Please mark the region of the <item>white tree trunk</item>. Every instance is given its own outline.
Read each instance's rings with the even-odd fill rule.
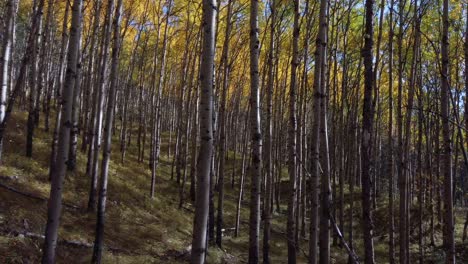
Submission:
[[[316,45],[315,57],[314,86],[313,118],[312,122],[311,141],[311,189],[309,190],[311,203],[312,207],[310,213],[310,217],[311,221],[310,226],[309,251],[309,264],[313,264],[317,263],[318,232],[319,200],[319,180],[320,176],[319,163],[320,130],[322,115],[320,106],[324,96],[324,94],[322,82],[326,82],[321,78],[326,75],[322,73],[324,71],[323,67],[326,58],[327,40],[327,21],[328,0],[321,0],[320,7],[319,26],[319,32],[317,36]]]
[[[103,153],[101,171],[100,185],[97,216],[96,230],[93,257],[93,263],[101,263],[101,260],[103,245],[106,202],[107,198],[107,189],[109,168],[109,164],[111,153],[112,133],[112,129],[114,117],[114,110],[116,98],[118,66],[119,62],[120,36],[120,28],[121,18],[122,0],[118,0],[115,13],[113,25],[113,39],[112,62],[110,74],[110,84],[108,98],[106,119],[105,121],[104,132]],[[114,4],[109,3],[110,7]]]
[[[251,0],[250,25],[250,109],[250,114],[252,145],[251,185],[250,208],[250,215],[249,220],[250,224],[249,233],[249,263],[258,263],[259,259],[259,240],[260,218],[260,203],[262,159],[262,142],[261,131],[260,110],[259,87],[259,59],[260,47],[258,21],[258,0]]]
[[[206,246],[207,225],[209,206],[210,173],[212,150],[213,152],[213,137],[212,114],[213,102],[212,98],[214,61],[215,49],[214,45],[215,41],[216,15],[216,0],[203,0],[203,34],[202,57],[200,73],[201,88],[200,107],[200,146],[199,157],[197,165],[197,186],[195,210],[195,217],[194,221],[191,260],[191,264],[201,264],[205,262]]]
[[[442,40],[441,47],[441,58],[442,62],[441,77],[442,82],[441,91],[441,114],[442,124],[443,146],[442,158],[444,182],[443,187],[444,185],[444,225],[443,232],[445,255],[446,255],[445,262],[447,264],[456,263],[455,256],[454,226],[453,207],[453,186],[452,163],[451,152],[452,154],[451,138],[449,118],[450,112],[449,98],[450,94],[449,77],[449,0],[443,0],[443,14],[442,18],[443,22]]]
[[[18,0],[10,0],[6,3],[5,10],[5,16],[7,20],[3,31],[4,33],[2,40],[1,52],[0,63],[1,61],[0,68],[0,124],[4,122],[5,116],[7,103],[7,99],[9,87],[10,69],[9,69],[12,51],[12,45],[13,41],[12,30],[14,27],[14,19],[16,7],[18,3]],[[3,136],[0,140],[0,162],[2,156]]]
[[[72,123],[72,108],[75,82],[77,67],[77,62],[79,43],[81,32],[81,20],[82,0],[74,0],[72,11],[72,19],[70,31],[70,39],[67,58],[67,67],[63,92],[62,103],[62,116],[58,144],[58,153],[56,165],[52,174],[52,178],[50,196],[48,204],[48,218],[46,228],[42,260],[43,264],[55,263],[55,251],[57,243],[58,230],[62,204],[62,195],[63,183],[66,170],[66,164],[68,159],[70,134]]]

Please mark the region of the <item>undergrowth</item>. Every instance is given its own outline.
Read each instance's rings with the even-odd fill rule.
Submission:
[[[188,199],[183,208],[179,210],[179,193],[177,184],[171,177],[171,169],[172,157],[167,157],[168,137],[164,133],[161,160],[157,171],[156,196],[153,200],[149,196],[151,174],[146,159],[142,164],[137,161],[137,151],[135,142],[130,146],[124,164],[120,162],[119,144],[115,136],[109,173],[108,202],[106,214],[105,241],[106,250],[103,257],[105,263],[186,263],[186,257],[180,257],[191,244],[192,236],[193,206]],[[0,167],[1,182],[16,189],[44,199],[34,199],[4,189],[0,189],[0,225],[3,231],[0,237],[0,263],[39,263],[41,255],[42,240],[13,234],[12,230],[44,234],[47,206],[45,200],[49,194],[48,172],[50,156],[51,132],[45,132],[42,125],[35,130],[33,159],[25,157],[25,137],[26,113],[14,114],[8,127],[2,163]],[[77,171],[67,172],[63,193],[64,203],[74,206],[64,206],[60,223],[59,238],[87,243],[93,243],[95,224],[95,213],[86,210],[90,180],[85,174],[86,154],[79,151],[77,159]],[[248,255],[248,177],[246,177],[245,195],[241,213],[241,232],[239,237],[235,237],[230,233],[223,239],[223,249],[210,247],[207,257],[207,263],[246,263]],[[285,263],[287,255],[286,238],[286,202],[282,201],[281,212],[275,212],[272,221],[272,234],[271,247],[272,263]],[[376,263],[387,263],[388,237],[386,228],[388,216],[386,201],[379,200],[378,207],[374,214],[376,218],[375,247]],[[349,200],[355,201],[354,222],[354,247],[359,255],[363,256],[359,204],[360,199],[359,188],[355,188],[355,193],[352,198],[345,187],[346,202],[345,207],[345,237],[348,238]],[[60,245],[57,251],[58,263],[90,263],[92,248]],[[230,176],[234,168],[232,162],[227,162],[227,170],[230,172],[226,181],[225,228],[234,228],[238,187],[238,180],[234,189],[230,185]],[[436,234],[436,247],[426,246],[427,263],[441,263],[443,259],[443,251],[440,247],[441,243],[440,226]],[[346,250],[338,245],[332,245],[332,263],[347,263]],[[464,213],[458,209],[456,231],[458,244],[462,246],[461,237]],[[306,263],[308,240],[301,239],[299,254],[299,263]],[[458,256],[462,261],[468,260],[466,250],[461,247]],[[415,241],[412,247],[413,255],[419,251]]]

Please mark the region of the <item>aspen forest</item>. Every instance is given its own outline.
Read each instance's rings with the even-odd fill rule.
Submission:
[[[0,263],[121,263],[216,263],[393,264],[468,263],[468,0],[0,0]]]

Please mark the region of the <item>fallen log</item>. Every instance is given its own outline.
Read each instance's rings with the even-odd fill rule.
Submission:
[[[354,264],[360,264],[359,259],[359,258],[355,252],[351,248],[347,243],[344,238],[340,230],[333,217],[330,212],[329,218],[334,229],[343,246],[344,246],[347,251],[351,261]]]
[[[46,198],[35,195],[34,194],[18,190],[14,188],[4,184],[0,182],[0,187],[8,190],[15,193],[26,197],[44,202],[46,202],[49,200]],[[70,204],[66,203],[63,203],[64,206],[69,208],[77,210],[81,209],[80,207]]]
[[[0,230],[0,233],[5,236],[22,238],[23,237],[40,240],[44,240],[45,236],[41,234],[36,233],[27,231],[23,231],[11,229],[6,229],[4,228]],[[57,243],[58,243],[58,245],[75,247],[82,248],[86,248],[86,249],[95,247],[94,246],[94,245],[95,244],[84,241],[72,240],[63,239],[59,239]],[[120,253],[125,252],[125,250],[117,248],[109,247],[107,247],[108,250],[115,253]]]

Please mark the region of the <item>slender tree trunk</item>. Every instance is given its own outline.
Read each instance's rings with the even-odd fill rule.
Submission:
[[[34,113],[34,125],[38,128],[40,114],[41,96],[44,86],[44,85],[48,86],[48,82],[46,76],[46,72],[48,69],[48,64],[50,60],[48,53],[51,31],[51,25],[52,15],[55,3],[55,0],[48,0],[47,7],[47,13],[45,19],[43,36],[40,48],[40,50],[38,46],[38,53],[40,59],[38,63],[39,67],[38,70],[39,70],[37,78],[37,92]],[[48,131],[48,126],[46,126],[44,130]],[[43,102],[45,102],[47,98],[43,98]],[[47,109],[43,107],[44,112]],[[47,90],[43,93],[46,94]]]
[[[235,227],[235,237],[239,236],[240,227],[241,205],[243,199],[244,187],[244,182],[246,170],[246,163],[250,161],[247,160],[248,144],[248,133],[249,135],[248,126],[248,121],[249,119],[246,115],[243,127],[246,132],[246,133],[243,134],[242,145],[241,171],[241,172],[239,184],[239,188],[237,200],[236,214]],[[248,114],[250,107],[250,106],[249,105],[247,112]]]
[[[96,116],[99,109],[99,90],[98,86],[93,81],[99,82],[98,78],[97,73],[93,73],[90,81],[88,89],[93,88],[93,92],[92,109],[89,122],[89,128],[88,137],[89,145],[87,159],[86,175],[90,178],[90,189],[88,201],[88,211],[94,211],[96,207],[96,197],[98,180],[97,173],[97,165],[98,164],[94,165],[95,160],[94,156],[99,153],[95,151],[96,145],[96,141],[98,138],[96,133],[97,125],[97,120]],[[102,2],[98,2],[96,6],[94,18],[94,27],[97,33],[98,32],[99,26],[99,19],[101,11],[102,6]],[[100,61],[99,57],[92,62],[96,71],[98,71],[100,65]]]
[[[105,96],[104,94],[107,82],[106,81],[106,76],[108,65],[109,49],[111,34],[111,21],[112,11],[114,4],[114,0],[109,0],[105,18],[102,44],[98,61],[98,73],[95,85],[95,96],[96,94],[95,111],[93,129],[93,148],[91,172],[92,184],[91,186],[88,204],[88,209],[94,211],[96,204],[97,185],[99,172],[98,168],[99,160],[99,153],[101,148],[103,117]]]
[[[351,8],[349,5],[346,14],[346,20],[343,31],[343,65],[341,87],[341,112],[340,116],[341,120],[341,131],[342,137],[339,139],[342,145],[344,145],[341,151],[341,162],[339,180],[340,189],[339,194],[339,207],[340,211],[339,216],[340,229],[344,236],[345,233],[345,211],[344,213],[345,201],[344,190],[345,178],[348,174],[348,180],[353,177],[349,177],[353,171],[351,157],[352,145],[347,139],[347,131],[351,130],[350,117],[350,112],[345,116],[345,111],[349,109],[348,95],[349,91],[348,84],[349,86],[349,60],[347,55],[349,42],[348,32],[351,21],[350,12]],[[351,181],[347,180],[350,187],[351,187]],[[348,233],[352,233],[351,229]],[[351,243],[352,241],[347,242]]]
[[[362,154],[362,169],[361,173],[362,189],[363,239],[364,237],[365,263],[370,264],[374,263],[373,229],[371,199],[371,172],[373,160],[372,156],[373,126],[374,111],[372,102],[373,82],[373,55],[372,51],[373,45],[373,10],[374,0],[366,0],[365,5],[366,14],[365,33],[365,42],[363,52],[365,73],[364,92],[363,118],[362,131],[363,135],[361,144]]]
[[[455,252],[454,231],[453,206],[452,163],[451,154],[452,150],[450,133],[449,114],[450,116],[449,103],[449,94],[450,92],[449,79],[449,5],[448,0],[443,0],[443,12],[442,17],[443,23],[441,49],[441,58],[442,62],[441,77],[441,112],[442,124],[443,146],[442,161],[444,181],[444,226],[443,230],[444,246],[446,257],[445,262],[446,264],[455,263]]]
[[[296,142],[297,131],[296,108],[296,97],[297,89],[296,85],[297,81],[297,69],[299,62],[299,56],[298,45],[300,32],[299,21],[299,7],[300,3],[299,0],[294,0],[294,17],[292,50],[291,71],[291,77],[289,93],[289,110],[288,145],[288,163],[289,185],[289,190],[287,228],[288,263],[293,264],[297,261],[295,237],[296,221],[295,222],[296,206],[296,187],[297,189],[296,160],[297,151]]]
[[[110,79],[110,84],[108,97],[107,110],[104,132],[103,155],[102,160],[100,184],[96,228],[96,232],[93,253],[92,263],[101,263],[103,247],[106,202],[107,198],[107,189],[110,157],[111,153],[112,133],[112,128],[117,87],[117,79],[119,59],[120,39],[120,26],[121,20],[122,0],[118,0],[115,12],[113,24],[113,37],[112,62],[109,79]],[[110,0],[108,4],[108,15],[112,10],[114,0]],[[109,23],[106,35],[110,34],[110,23]]]
[[[229,45],[231,29],[232,0],[228,0],[227,7],[226,30],[222,58],[222,63],[224,63],[223,70],[223,85],[221,93],[220,118],[220,135],[219,148],[220,146],[219,155],[220,162],[219,169],[218,196],[217,216],[216,223],[216,244],[222,249],[222,231],[224,223],[224,217],[223,213],[224,209],[224,182],[226,171],[225,165],[226,161],[226,112],[226,103],[229,86],[230,73],[229,52]]]
[[[74,99],[72,109],[72,124],[70,144],[70,148],[69,159],[67,165],[67,169],[70,171],[74,171],[76,168],[78,143],[79,123],[80,106],[81,84],[82,80],[81,59],[81,53],[79,50],[78,58],[78,62],[79,67],[77,69],[77,74],[75,84],[74,95]]]
[[[215,19],[216,15],[216,0],[203,0],[203,36],[202,57],[200,71],[201,90],[200,111],[200,136],[201,142],[199,156],[197,166],[197,175],[198,179],[197,183],[196,204],[193,231],[191,262],[193,264],[201,264],[205,262],[206,248],[207,225],[209,206],[210,171],[213,146],[213,131],[212,121],[213,95],[213,74],[215,50],[215,33],[216,23]]]
[[[150,197],[154,198],[156,176],[156,172],[159,159],[160,152],[161,138],[161,125],[162,92],[165,80],[166,60],[167,49],[168,35],[168,30],[170,13],[172,9],[172,0],[168,0],[168,4],[166,18],[166,23],[163,40],[162,53],[161,63],[158,82],[157,83],[157,94],[156,103],[157,107],[155,111],[156,111],[156,119],[153,125],[154,144],[153,145],[152,153],[151,178],[152,178],[151,183]],[[169,146],[170,149],[170,143]]]
[[[264,167],[266,171],[266,186],[264,204],[265,207],[264,212],[264,221],[263,244],[263,264],[270,264],[270,250],[271,216],[271,212],[273,180],[272,146],[272,97],[274,86],[274,69],[273,60],[275,44],[276,11],[276,0],[270,0],[271,19],[270,28],[270,38],[268,58],[268,79],[266,95],[267,99],[266,114],[265,145],[265,151],[264,153],[265,163]]]
[[[389,191],[388,195],[389,205],[389,247],[389,264],[395,264],[394,231],[394,185],[394,167],[393,144],[394,144],[393,137],[393,81],[390,81],[388,86],[389,92],[389,100],[388,104],[389,109],[388,126],[388,155]],[[390,0],[390,15],[389,21],[390,25],[389,42],[389,56],[388,60],[389,68],[389,80],[393,80],[393,36],[394,38],[393,16],[394,0]]]
[[[409,260],[407,258],[407,237],[408,231],[406,223],[407,215],[406,216],[407,194],[407,184],[405,171],[403,165],[403,127],[402,104],[403,74],[404,69],[403,52],[403,40],[404,14],[405,0],[399,0],[399,6],[398,10],[399,14],[398,52],[398,87],[397,110],[397,120],[398,142],[398,157],[397,168],[398,174],[399,198],[399,256],[400,264],[407,264]]]
[[[183,175],[184,180],[180,192],[180,200],[179,207],[182,207],[185,200],[185,185],[187,173],[190,173],[190,179],[191,183],[190,190],[190,200],[195,201],[195,180],[196,159],[198,128],[198,95],[198,83],[194,77],[197,76],[196,71],[196,67],[199,62],[197,59],[199,56],[198,52],[195,52],[193,58],[189,80],[189,98],[186,103],[186,108],[188,112],[186,117],[185,138],[185,143],[183,163],[184,169]],[[199,30],[196,39],[195,51],[199,49],[201,30]],[[187,172],[187,162],[189,153],[190,151],[190,172]],[[189,139],[191,140],[189,144]]]
[[[331,202],[330,167],[329,148],[327,116],[327,96],[324,96],[320,103],[321,112],[320,131],[321,165],[322,170],[320,182],[320,223],[319,256],[321,264],[326,264],[330,263],[330,220],[331,212],[330,213]],[[328,94],[326,91],[325,82],[321,82],[322,87],[321,90]],[[326,79],[322,70],[322,80]],[[326,69],[327,65],[322,65],[322,69]],[[321,62],[325,64],[325,61]]]
[[[87,108],[94,108],[93,99],[90,97],[93,93],[92,84],[94,73],[94,58],[96,51],[95,49],[96,45],[97,38],[96,36],[99,25],[100,11],[102,2],[95,2],[94,11],[93,25],[88,58],[87,72],[86,81],[84,87],[85,91],[84,98],[84,118],[83,122],[84,124],[82,136],[81,151],[86,152],[86,148],[89,144],[87,170],[86,169],[87,175],[90,175],[89,171],[92,159],[89,156],[92,152],[92,143],[90,142],[92,138],[92,116],[95,113]]]
[[[465,31],[464,55],[464,59],[465,65],[468,65],[468,19],[467,19],[466,24]],[[465,109],[465,129],[467,129],[468,131],[468,96],[465,96],[465,103],[464,101]],[[464,242],[467,236],[468,222],[468,210],[467,212],[463,231],[463,242]],[[468,67],[465,66],[465,94],[468,94]],[[468,185],[468,181],[466,178],[466,174],[465,177],[464,182],[462,182],[462,188],[464,192],[466,190],[465,189]],[[465,137],[465,142],[468,142],[468,133]],[[464,200],[465,206],[468,199],[464,198],[462,198],[466,200]],[[467,17],[468,18],[468,4],[466,8],[467,12]],[[1,145],[0,147],[0,152],[1,150]],[[466,193],[464,196],[465,197]]]
[[[301,157],[299,161],[303,171],[301,183],[302,187],[301,200],[301,223],[300,238],[306,238],[306,221],[307,211],[309,208],[309,201],[307,195],[309,178],[308,171],[305,169],[307,165],[306,161],[309,157],[308,148],[309,140],[309,136],[306,131],[308,128],[308,105],[305,101],[308,95],[309,85],[308,71],[309,53],[309,45],[312,28],[312,24],[315,20],[313,17],[317,3],[313,2],[312,10],[310,10],[310,1],[306,0],[304,14],[306,17],[306,32],[303,49],[303,62],[302,93],[303,91],[301,105],[303,114],[301,122],[303,123],[302,128],[302,140],[303,148]],[[272,56],[272,67],[274,67],[273,60],[273,53]],[[273,184],[273,170],[272,172],[272,186]],[[272,24],[274,24],[274,20],[272,18]],[[275,87],[272,83],[272,89]],[[273,33],[271,37],[275,37]],[[272,76],[273,74],[273,68],[272,70]]]
[[[249,233],[249,264],[259,263],[259,240],[260,218],[260,204],[262,157],[262,142],[260,114],[259,81],[259,59],[260,47],[258,21],[258,0],[251,0],[250,13],[250,93],[250,113],[252,154],[251,179],[250,215],[249,220],[250,224]]]
[[[14,21],[16,7],[18,4],[18,0],[10,0],[6,2],[5,11],[5,16],[7,19],[3,32],[4,32],[2,40],[0,59],[1,62],[0,67],[0,124],[4,124],[3,123],[5,119],[7,103],[7,99],[10,81],[10,71],[9,67],[12,56],[12,49],[13,41],[12,30],[15,26]],[[3,137],[0,137],[0,163],[2,159],[3,141]]]
[[[322,83],[327,81],[323,79],[325,70],[323,66],[326,59],[327,45],[328,15],[328,0],[321,0],[320,4],[319,23],[319,30],[316,41],[315,61],[314,80],[313,84],[314,88],[313,115],[311,137],[311,187],[309,191],[311,204],[310,217],[311,221],[310,225],[309,254],[308,260],[309,264],[313,264],[317,263],[318,251],[317,253],[318,239],[319,198],[320,158],[319,150],[320,142],[320,129],[322,118],[321,108],[320,106],[325,96]]]
[[[425,171],[423,168],[423,160],[422,156],[423,146],[423,117],[423,89],[421,84],[418,80],[417,85],[419,87],[418,106],[419,107],[418,114],[418,126],[417,157],[417,166],[418,188],[418,212],[419,216],[418,217],[418,228],[419,233],[418,238],[419,248],[419,260],[420,264],[424,264],[424,237],[424,232],[423,228],[424,224],[423,216],[424,212],[423,210],[424,206],[424,177]]]
[[[198,119],[199,111],[198,104],[199,106],[199,94],[198,83],[194,89],[195,96],[193,108],[193,119],[192,123],[191,142],[191,162],[190,169],[191,167],[190,175],[190,179],[191,183],[190,188],[190,197],[193,203],[196,199],[196,182],[197,152],[197,146],[199,130],[199,123]]]
[[[42,12],[33,12],[33,16],[31,20],[31,27],[27,41],[27,44],[24,55],[20,64],[20,67],[18,71],[17,79],[9,97],[6,109],[4,113],[3,121],[0,125],[0,142],[2,142],[4,137],[5,133],[6,126],[11,115],[12,110],[15,102],[18,96],[21,93],[26,81],[26,73],[28,64],[31,60],[31,56],[35,47],[35,42],[37,33],[40,27],[40,21],[42,16]],[[44,0],[39,0],[38,6],[35,10],[42,10],[44,5]],[[12,32],[12,36],[14,35]],[[13,25],[14,28],[14,22]]]
[[[59,135],[56,167],[52,173],[52,178],[50,196],[48,203],[48,207],[47,222],[43,249],[42,264],[48,264],[55,263],[55,251],[57,244],[58,230],[62,204],[62,193],[64,178],[66,170],[66,163],[68,159],[72,112],[72,107],[77,66],[79,43],[81,32],[81,27],[82,23],[81,18],[82,0],[74,0],[72,10],[72,21],[70,31],[70,39],[67,58],[67,69],[65,78],[62,102],[62,116]],[[43,1],[40,2],[43,6]]]
[[[38,21],[38,27],[34,41],[32,50],[31,57],[30,71],[28,76],[29,78],[29,104],[27,124],[26,143],[26,156],[30,158],[32,157],[33,149],[33,144],[35,124],[36,123],[35,118],[36,106],[36,97],[39,96],[38,91],[38,80],[39,82],[38,73],[39,61],[38,54],[40,50],[39,46],[41,42],[42,28],[43,5],[36,5],[38,1],[34,1],[33,10],[34,13],[41,13],[40,17]]]

